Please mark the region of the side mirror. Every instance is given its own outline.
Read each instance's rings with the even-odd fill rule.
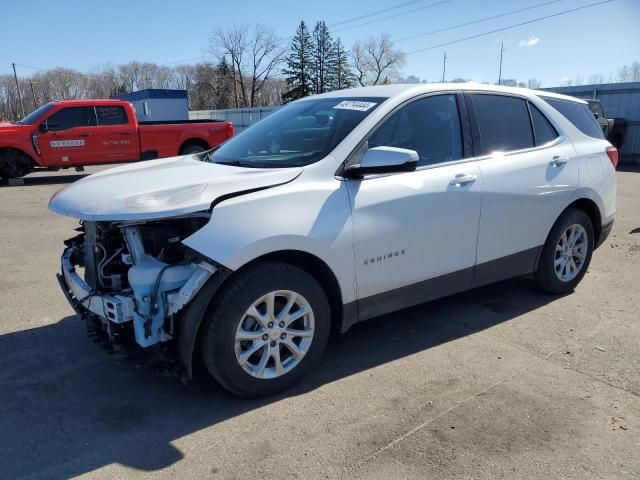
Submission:
[[[52,123],[45,120],[38,128],[40,132],[45,133],[51,131],[55,131],[59,126],[60,125],[56,123]]]
[[[418,153],[413,150],[393,147],[381,146],[368,149],[363,156],[360,163],[352,165],[346,168],[344,172],[344,177],[349,178],[361,178],[368,174],[375,174],[409,172],[415,170],[419,159]]]

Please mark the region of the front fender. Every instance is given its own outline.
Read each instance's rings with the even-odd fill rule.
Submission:
[[[288,250],[297,250],[314,255],[327,264],[340,284],[344,303],[355,300],[353,238],[349,200],[344,182],[332,178],[322,182],[305,182],[298,180],[285,185],[228,199],[214,206],[210,220],[207,225],[183,241],[187,246],[231,270],[237,270],[255,259],[273,252]]]

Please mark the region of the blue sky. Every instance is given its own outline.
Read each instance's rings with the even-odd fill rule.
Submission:
[[[92,68],[135,60],[171,64],[208,55],[208,36],[214,26],[259,22],[273,26],[284,38],[292,35],[301,18],[312,24],[323,18],[331,26],[349,19],[407,2],[407,0],[330,0],[318,1],[290,0],[198,1],[193,0],[167,1],[77,0],[19,1],[3,0],[1,9],[4,41],[0,54],[0,73],[11,73],[11,62],[45,68],[64,66],[87,72]],[[609,3],[451,45],[408,55],[403,72],[433,81],[441,77],[443,51],[447,52],[447,78],[462,77],[482,81],[497,80],[500,40],[505,44],[503,78],[514,78],[523,81],[533,77],[542,81],[544,86],[559,85],[564,78],[609,72],[640,58],[640,0],[615,0]],[[551,0],[419,0],[403,7],[334,28],[347,46],[372,34],[387,33],[395,40],[543,3]],[[560,0],[555,3],[512,15],[440,33],[397,42],[397,46],[409,52],[479,34],[554,13],[594,3],[599,0]],[[29,76],[34,70],[18,66],[19,76]]]

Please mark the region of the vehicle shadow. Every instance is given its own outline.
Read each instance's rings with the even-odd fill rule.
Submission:
[[[16,185],[10,185],[8,181],[0,178],[0,187],[16,187],[25,186],[46,185],[50,185],[72,183],[89,175],[87,172],[83,174],[48,175],[24,177],[21,180],[25,183]]]
[[[0,416],[0,449],[3,459],[2,476],[6,478],[33,477],[56,478],[76,476],[115,462],[145,471],[154,471],[171,465],[190,455],[170,445],[174,440],[287,397],[302,395],[326,384],[512,320],[557,298],[535,290],[530,280],[521,278],[467,292],[358,324],[345,334],[333,336],[320,367],[300,385],[280,396],[259,400],[245,400],[233,397],[212,381],[199,369],[194,380],[186,386],[144,360],[147,356],[114,354],[107,355],[86,338],[85,328],[77,317],[67,317],[54,324],[0,336],[0,403],[3,407]]]

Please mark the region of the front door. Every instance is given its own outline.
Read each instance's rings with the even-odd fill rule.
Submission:
[[[92,107],[65,107],[53,114],[43,121],[46,131],[39,129],[38,142],[42,155],[44,166],[60,167],[83,165],[93,163],[95,156],[95,139],[92,135],[95,129],[95,115]]]
[[[368,147],[389,146],[411,149],[418,152],[419,162],[417,171],[348,181],[348,190],[351,197],[355,247],[354,251],[359,313],[361,320],[419,303],[470,287],[476,260],[476,246],[481,204],[482,181],[477,163],[464,158],[461,122],[456,95],[433,95],[416,100],[397,111],[368,137]]]

